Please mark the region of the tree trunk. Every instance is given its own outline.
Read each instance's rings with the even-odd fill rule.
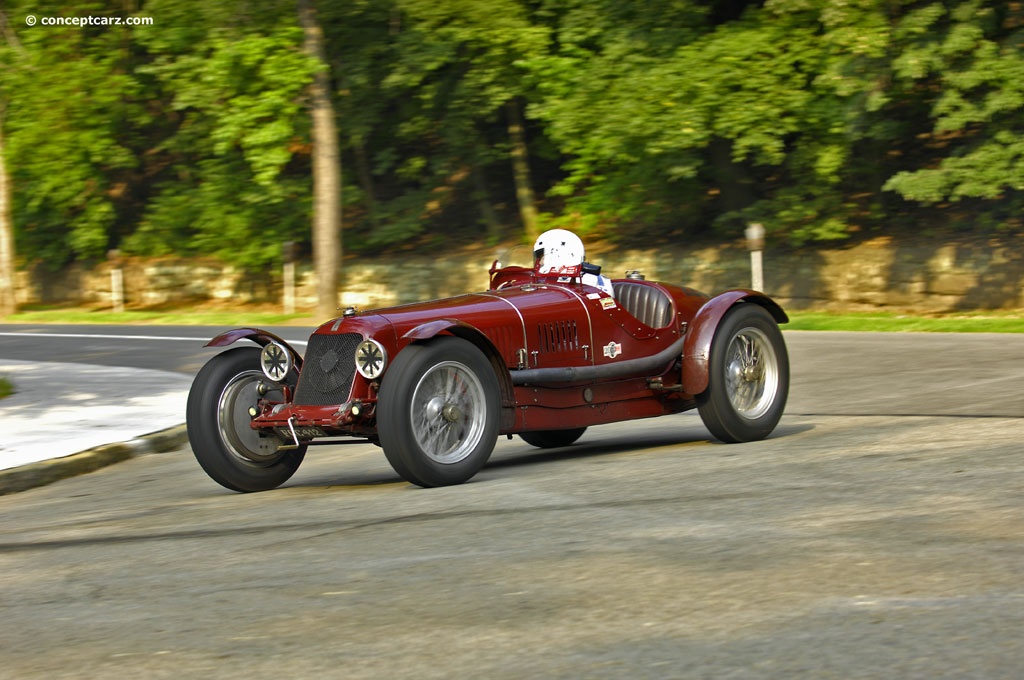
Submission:
[[[4,150],[5,151],[2,124],[2,115],[0,115],[0,317],[13,314],[16,310],[13,225],[11,217],[11,197]]]
[[[501,237],[501,226],[490,200],[485,180],[481,169],[482,161],[478,160],[471,165],[471,175],[473,190],[472,195],[480,211],[481,218],[485,226],[488,244],[497,244]],[[478,155],[478,159],[482,158],[482,155]]]
[[[375,195],[375,186],[367,157],[365,145],[360,141],[354,144],[357,174],[364,194],[368,218],[372,228],[375,232],[380,227],[379,213]]]
[[[318,22],[312,0],[298,0],[298,15],[304,34],[304,50],[321,65],[310,88],[312,129],[313,221],[313,254],[317,281],[318,315],[324,319],[337,316],[339,271],[342,253],[341,235],[341,164],[334,108],[332,103],[328,61],[325,54],[323,32]]]
[[[713,178],[721,191],[719,200],[722,212],[737,212],[751,205],[756,199],[743,165],[732,161],[733,143],[728,140],[720,138],[714,138],[708,146]]]
[[[528,148],[526,143],[521,112],[517,100],[511,100],[507,103],[508,121],[508,127],[511,143],[511,155],[516,193],[522,222],[527,240],[532,243],[539,235],[539,226],[528,162]]]

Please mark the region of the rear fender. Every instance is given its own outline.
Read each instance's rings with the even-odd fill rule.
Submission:
[[[291,345],[273,333],[255,328],[240,328],[224,332],[211,339],[205,346],[210,347],[222,347],[230,345],[241,339],[248,339],[263,347],[272,342],[279,344],[287,350],[291,356],[295,369],[301,369],[302,357]]]
[[[701,307],[690,323],[683,349],[682,364],[682,388],[687,394],[698,395],[707,389],[709,381],[709,365],[710,349],[717,327],[729,309],[738,304],[757,304],[763,307],[770,313],[777,323],[787,323],[788,317],[778,304],[763,294],[750,290],[740,289],[728,291],[712,298]]]

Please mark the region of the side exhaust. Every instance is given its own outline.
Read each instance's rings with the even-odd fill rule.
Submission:
[[[662,373],[670,362],[679,359],[687,336],[682,336],[669,347],[655,355],[597,366],[546,368],[515,370],[510,372],[513,385],[544,384],[636,377]]]

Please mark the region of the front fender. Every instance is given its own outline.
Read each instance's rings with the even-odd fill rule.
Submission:
[[[690,323],[683,349],[682,364],[682,388],[687,394],[696,395],[705,391],[709,383],[709,365],[710,349],[718,325],[729,309],[738,304],[757,304],[765,308],[779,324],[788,322],[788,317],[776,302],[762,293],[745,289],[739,289],[726,292],[712,298],[701,307]]]
[[[444,332],[467,340],[477,346],[492,365],[501,387],[502,414],[501,427],[504,430],[511,428],[515,417],[515,401],[512,381],[508,370],[495,346],[482,331],[471,325],[457,319],[438,319],[418,325],[404,334],[403,338],[413,342],[428,340]]]
[[[238,328],[219,334],[203,346],[210,347],[221,347],[230,345],[241,339],[248,339],[263,347],[270,343],[275,342],[285,348],[291,356],[294,365],[298,370],[302,366],[302,357],[290,344],[275,334],[268,331],[256,328]]]
[[[423,323],[413,328],[404,334],[403,338],[413,341],[430,339],[443,332],[450,331],[455,328],[460,328],[480,332],[467,323],[454,319],[443,318]]]

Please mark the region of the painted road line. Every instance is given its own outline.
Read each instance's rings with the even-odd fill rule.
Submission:
[[[94,334],[54,333],[20,332],[0,332],[0,337],[29,338],[47,338],[106,339],[138,340],[181,341],[200,342],[204,343],[209,341],[211,337],[161,336],[136,335]],[[284,340],[290,344],[303,345],[308,344],[307,340]]]

